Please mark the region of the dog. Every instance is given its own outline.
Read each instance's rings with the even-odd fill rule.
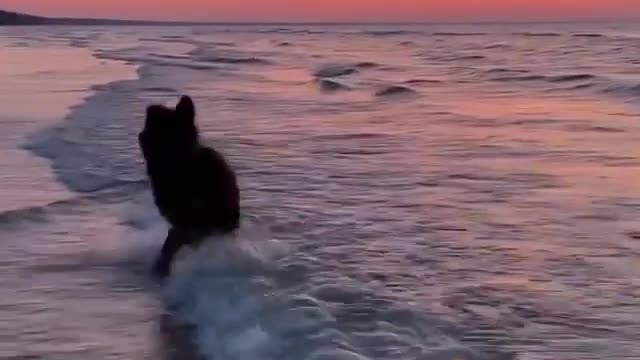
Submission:
[[[211,148],[201,144],[198,129],[195,122],[196,112],[193,100],[188,96],[182,96],[175,109],[160,105],[151,105],[147,107],[144,127],[137,138],[146,164],[146,170],[150,179],[154,201],[160,213],[171,226],[167,237],[153,268],[154,273],[161,277],[169,276],[173,258],[184,245],[197,245],[206,237],[213,234],[226,234],[234,231],[239,227],[240,217],[239,190],[235,173],[222,154]]]

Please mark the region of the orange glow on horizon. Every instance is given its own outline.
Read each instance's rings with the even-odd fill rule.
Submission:
[[[94,17],[226,21],[489,21],[494,20],[509,21],[562,20],[640,19],[640,0],[365,0],[325,0],[318,2],[291,0],[185,0],[178,2],[163,0],[104,0],[98,1],[76,0],[0,0],[0,8],[52,16]]]

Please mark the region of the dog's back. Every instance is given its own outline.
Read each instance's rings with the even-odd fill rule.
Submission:
[[[189,155],[166,167],[162,166],[150,171],[153,187],[153,192],[156,203],[161,213],[174,227],[202,232],[220,232],[225,233],[235,230],[239,225],[240,212],[239,205],[239,191],[234,173],[222,156],[212,149],[197,145]]]

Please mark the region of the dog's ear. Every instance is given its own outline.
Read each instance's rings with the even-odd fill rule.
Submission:
[[[161,111],[161,107],[157,105],[149,105],[146,110],[146,114],[147,118],[151,118],[159,115]]]
[[[182,96],[179,102],[176,107],[176,111],[178,118],[182,121],[187,121],[191,124],[195,124],[195,106],[191,97],[187,96]]]

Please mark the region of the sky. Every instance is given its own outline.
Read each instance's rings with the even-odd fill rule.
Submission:
[[[296,22],[349,21],[430,21],[434,22],[517,21],[600,20],[640,20],[640,0],[182,0],[178,1],[172,0],[0,0],[0,9],[26,12],[49,16],[89,17],[166,20],[233,21],[292,21]]]

